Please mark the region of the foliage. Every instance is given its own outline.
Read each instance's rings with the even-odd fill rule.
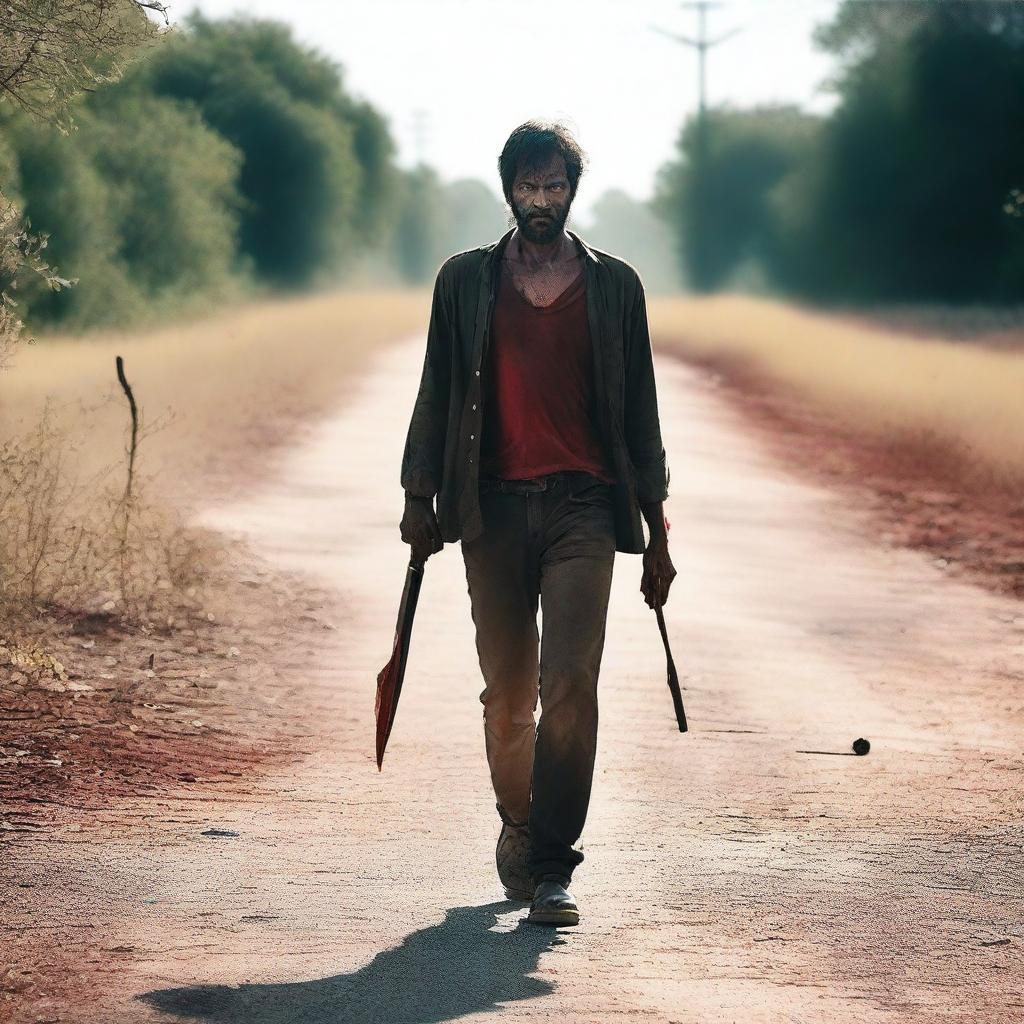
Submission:
[[[828,298],[973,301],[1014,301],[1024,297],[1024,281],[1010,269],[1020,262],[1018,228],[1006,211],[1014,189],[1024,186],[1024,80],[1024,24],[1020,9],[1003,3],[920,4],[904,17],[903,31],[895,36],[878,35],[860,60],[846,70],[840,84],[841,104],[823,131],[816,187],[804,195],[814,217],[804,242],[819,254],[816,280],[806,282],[805,290]],[[824,37],[831,45],[849,47],[853,39],[871,38],[885,12],[872,2],[841,8],[835,33]]]
[[[437,246],[439,253],[439,260],[458,252],[473,248],[497,238],[506,230],[507,206],[495,191],[480,180],[466,178],[453,181],[442,186],[440,200],[444,210]]]
[[[446,205],[440,180],[433,168],[421,163],[403,175],[399,195],[398,214],[393,235],[396,264],[403,279],[411,283],[425,283],[432,279],[440,264],[447,255],[438,244],[447,215]]]
[[[940,24],[952,30],[980,31],[998,36],[1012,45],[1020,45],[1024,40],[1024,7],[1016,0],[919,0],[913,3],[894,3],[890,0],[843,0],[833,20],[815,29],[814,38],[818,46],[843,58],[848,67],[877,54],[885,47],[902,47],[914,33],[927,23]]]
[[[719,109],[708,111],[703,133],[699,119],[687,122],[678,140],[679,159],[660,168],[653,205],[674,229],[680,267],[696,291],[711,291],[723,286],[744,260],[763,256],[773,245],[774,226],[771,219],[770,198],[773,189],[801,162],[810,146],[819,121],[790,106],[765,106],[747,110]]]
[[[637,269],[649,294],[678,290],[678,280],[674,265],[673,243],[675,236],[664,219],[657,214],[651,203],[638,200],[619,189],[608,189],[594,203],[589,227],[580,232],[589,244],[627,260]]]
[[[62,61],[57,84],[44,97],[25,77],[15,107],[0,108],[0,187],[19,226],[26,217],[67,278],[40,277],[21,286],[20,318],[72,329],[139,322],[192,308],[249,281],[295,288],[338,278],[362,249],[381,246],[397,216],[399,173],[393,162],[394,148],[385,119],[369,105],[347,95],[339,66],[316,52],[296,43],[285,24],[242,17],[213,22],[196,13],[172,31],[158,33],[136,2],[123,10],[107,2],[84,37],[98,45],[100,29],[111,47],[159,34],[159,45],[148,48],[147,58],[125,70],[120,49],[97,52],[92,65]],[[60,91],[72,80],[88,82],[86,94],[73,97]],[[51,293],[53,283],[74,276],[81,286],[66,292]],[[63,20],[38,45],[53,48]],[[54,113],[42,122],[31,113],[49,103]]]
[[[15,105],[37,120],[50,123],[65,134],[73,123],[68,110],[72,98],[81,91],[118,78],[127,59],[156,34],[156,27],[147,16],[148,10],[166,16],[164,5],[153,0],[20,0],[0,6],[0,101]],[[75,282],[61,277],[42,258],[48,235],[31,233],[30,224],[14,197],[0,189],[0,371],[22,335],[25,320],[16,311],[14,292],[24,277],[55,292]],[[0,184],[11,176],[14,156],[0,138]]]
[[[141,0],[14,0],[0,6],[0,100],[9,100],[36,118],[56,124],[66,131],[73,125],[68,106],[78,93],[118,79],[128,60],[137,55],[141,46],[157,36],[157,27],[146,14],[153,11],[167,17],[163,4]]]
[[[193,107],[165,99],[114,91],[74,108],[78,129],[69,135],[36,126],[23,117],[8,118],[4,127],[18,154],[19,176],[15,183],[31,222],[51,235],[51,257],[79,279],[79,287],[58,293],[46,292],[36,282],[25,293],[35,319],[75,328],[143,319],[167,308],[187,306],[193,298],[224,286],[235,267],[235,238],[240,200],[235,186],[241,154],[207,127]]]
[[[1019,302],[1024,296],[1024,234],[1019,201],[1024,183],[1024,3],[950,0],[897,4],[875,0],[845,0],[833,21],[816,32],[818,43],[841,58],[832,84],[840,100],[832,115],[820,122],[795,111],[711,111],[702,135],[700,121],[690,121],[680,135],[678,159],[661,169],[658,207],[674,227],[678,250],[697,290],[714,290],[736,280],[739,268],[755,259],[769,285],[812,298],[834,301]]]
[[[56,291],[75,282],[60,277],[41,257],[47,243],[47,237],[30,233],[29,223],[24,219],[18,206],[0,192],[0,372],[4,369],[15,347],[23,337],[24,323],[19,314],[15,294],[20,281],[26,274],[35,275],[35,280]]]
[[[382,117],[366,104],[353,101],[344,90],[341,68],[325,57],[296,43],[287,25],[241,17],[215,22],[193,13],[177,36],[127,78],[125,86],[193,103],[210,126],[243,153],[238,187],[246,202],[241,215],[240,244],[258,275],[280,286],[304,285],[343,269],[359,246],[365,243],[387,223],[396,173],[391,166],[393,145]]]

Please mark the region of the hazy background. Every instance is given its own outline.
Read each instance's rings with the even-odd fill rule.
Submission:
[[[372,102],[387,118],[397,146],[397,163],[409,168],[422,159],[436,168],[444,182],[467,177],[482,179],[501,200],[496,159],[511,129],[531,117],[559,118],[572,125],[592,161],[573,206],[584,224],[605,191],[619,188],[635,199],[651,198],[658,166],[672,158],[680,124],[698,108],[696,52],[654,31],[653,26],[692,36],[697,32],[697,13],[669,0],[630,5],[619,0],[566,0],[555,8],[542,0],[526,0],[511,7],[495,0],[383,0],[371,4],[262,0],[243,6],[235,0],[207,0],[171,7],[178,15],[197,10],[209,17],[223,17],[243,11],[289,23],[297,40],[320,49],[342,64],[348,90]],[[712,51],[708,76],[710,100],[746,106],[767,102],[791,102],[822,114],[832,108],[835,99],[820,86],[835,60],[811,46],[814,23],[832,18],[839,0],[735,0],[709,12],[707,23],[711,38],[736,27],[743,31]],[[634,139],[624,145],[625,131]]]
[[[162,320],[241,296],[339,286],[428,285],[447,255],[495,239],[510,223],[500,191],[496,159],[511,129],[530,117],[563,119],[573,128],[590,157],[569,222],[590,242],[634,263],[652,294],[744,292],[841,307],[1017,307],[1024,288],[1024,7],[1004,0],[738,0],[705,8],[659,0],[629,5],[608,0],[526,1],[511,7],[481,0],[385,0],[372,4],[274,0],[208,0],[169,7],[169,24],[131,52],[94,62],[116,73],[71,97],[63,124],[55,124],[44,101],[26,107],[33,79],[0,102],[0,190],[48,241],[48,261],[76,285],[58,290],[30,277],[21,287],[21,311],[31,325],[75,330]],[[698,85],[697,36],[710,41],[703,114]],[[125,19],[148,17],[126,0]],[[16,43],[6,61],[18,68]]]

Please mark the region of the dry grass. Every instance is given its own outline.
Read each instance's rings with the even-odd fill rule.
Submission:
[[[376,349],[428,323],[429,292],[349,292],[261,303],[154,330],[76,338],[46,337],[19,347],[0,379],[0,687],[5,710],[0,725],[0,831],[34,831],[51,816],[108,806],[115,796],[165,793],[169,788],[250,785],[264,767],[293,762],[316,731],[320,708],[305,686],[345,608],[337,594],[300,576],[270,569],[254,550],[189,524],[189,506],[249,488],[272,467],[272,454],[344,396]],[[141,427],[129,504],[125,499],[131,416],[114,367],[120,354],[140,409]]]
[[[177,593],[199,584],[218,555],[210,537],[183,525],[189,507],[200,497],[245,488],[267,468],[269,455],[311,419],[339,400],[358,367],[381,345],[425,326],[430,296],[423,292],[391,291],[325,294],[268,301],[221,311],[217,315],[138,334],[105,331],[78,337],[45,336],[16,350],[4,374],[0,423],[0,611],[7,617],[38,604],[55,604],[91,612],[105,608],[136,619],[171,615]],[[130,508],[123,499],[130,423],[127,402],[115,376],[115,355],[124,356],[126,374],[139,404],[141,425],[136,473]]]
[[[140,333],[103,331],[76,337],[49,336],[20,348],[4,378],[4,401],[0,411],[0,438],[29,430],[38,420],[46,396],[53,402],[55,423],[71,426],[81,444],[80,468],[93,471],[126,451],[128,432],[127,404],[115,378],[115,355],[124,355],[126,374],[139,403],[144,430],[151,434],[140,442],[140,456],[159,487],[172,490],[171,498],[185,502],[198,493],[220,493],[219,486],[265,470],[265,454],[287,442],[294,431],[339,400],[359,367],[380,346],[414,331],[425,331],[430,295],[422,291],[391,290],[331,293],[265,301],[220,311],[216,315]]]
[[[847,427],[900,450],[919,462],[927,462],[929,472],[963,489],[1019,494],[1024,478],[1024,352],[978,344],[964,345],[865,326],[775,301],[737,296],[719,296],[699,299],[660,298],[649,301],[651,328],[654,343],[705,364],[751,372],[793,397],[821,408]]]
[[[201,580],[216,554],[200,533],[189,532],[174,510],[150,501],[148,480],[136,478],[131,495],[126,494],[123,466],[111,464],[84,480],[74,468],[79,448],[67,429],[54,426],[49,404],[29,434],[0,443],[0,621],[9,625],[39,605],[89,613],[115,610],[135,621],[168,615],[168,600]]]

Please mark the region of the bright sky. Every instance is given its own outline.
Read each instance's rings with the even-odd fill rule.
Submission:
[[[472,176],[486,181],[500,198],[496,161],[508,133],[530,117],[559,118],[572,127],[590,159],[573,211],[583,217],[605,188],[620,187],[640,199],[651,195],[657,167],[673,156],[680,127],[698,105],[698,60],[696,50],[657,33],[654,26],[695,39],[698,13],[674,0],[363,0],[249,0],[171,0],[171,21],[197,8],[214,19],[240,11],[290,23],[297,39],[320,50],[343,66],[347,89],[369,101],[388,118],[402,166],[412,166],[420,155],[447,180]],[[737,28],[741,31],[708,51],[707,92],[709,105],[726,102],[743,107],[765,102],[793,102],[812,112],[828,112],[835,100],[822,87],[834,61],[814,48],[810,36],[814,25],[831,19],[839,0],[729,0],[707,10],[707,35],[712,40]]]

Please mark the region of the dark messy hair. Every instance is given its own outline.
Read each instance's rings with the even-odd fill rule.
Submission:
[[[512,187],[516,176],[520,169],[532,169],[545,163],[556,153],[562,156],[566,166],[570,187],[571,197],[575,197],[578,181],[586,166],[587,156],[566,126],[558,122],[530,120],[516,128],[508,138],[498,160],[498,167],[506,200],[511,204]]]

